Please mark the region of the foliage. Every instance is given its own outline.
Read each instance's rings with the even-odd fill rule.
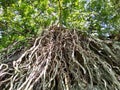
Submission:
[[[46,28],[51,25],[54,24],[60,23],[64,26],[71,28],[76,28],[80,29],[89,33],[93,33],[93,32],[98,34],[98,36],[105,36],[110,35],[110,32],[117,33],[115,32],[119,33],[120,21],[119,8],[120,6],[117,0],[116,1],[112,0],[99,0],[99,3],[98,0],[29,0],[31,1],[25,0],[8,0],[10,1],[4,0],[0,0],[0,13],[1,11],[0,18],[0,31],[2,31],[2,39],[0,39],[0,49],[7,47],[10,44],[16,41],[23,41],[27,38],[25,37],[31,37],[35,36],[39,33],[40,33],[42,29]]]

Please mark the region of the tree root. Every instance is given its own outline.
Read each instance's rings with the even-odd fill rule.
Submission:
[[[24,52],[17,60],[13,61],[13,63],[11,66],[8,64],[0,64],[0,90],[120,90],[120,79],[117,77],[120,77],[120,62],[118,52],[120,52],[120,46],[118,45],[118,49],[117,53],[114,46],[109,46],[110,42],[109,44],[104,42],[104,41],[91,37],[86,36],[85,34],[79,31],[75,30],[68,30],[64,28],[64,29],[60,27],[57,27],[57,29],[53,28],[43,32],[41,36],[37,38],[36,39],[33,46],[29,49]]]

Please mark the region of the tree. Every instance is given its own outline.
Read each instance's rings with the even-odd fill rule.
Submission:
[[[19,90],[72,90],[94,90],[96,89],[101,90],[120,89],[120,60],[119,62],[120,45],[119,38],[120,40],[119,22],[120,18],[119,11],[119,1],[115,0],[69,0],[23,0],[8,0],[0,0],[0,31],[2,32],[0,40],[0,49],[1,53],[0,65],[0,89]]]

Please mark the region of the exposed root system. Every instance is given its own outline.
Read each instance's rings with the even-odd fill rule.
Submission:
[[[101,40],[93,38],[87,36],[81,32],[76,30],[68,30],[64,28],[59,27],[55,28],[53,27],[48,30],[43,32],[35,41],[33,46],[22,54],[19,59],[13,61],[13,64],[9,63],[5,64],[1,63],[0,66],[0,90],[120,90],[120,54],[119,56],[120,50],[120,45],[116,44],[112,44],[111,42],[107,43]]]

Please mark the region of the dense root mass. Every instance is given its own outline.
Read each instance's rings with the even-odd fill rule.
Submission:
[[[40,37],[38,37],[35,41],[33,46],[22,54],[19,59],[13,61],[13,64],[8,64],[10,63],[5,64],[1,63],[0,66],[0,90],[120,90],[120,54],[119,56],[120,51],[120,47],[119,42],[117,42],[113,44],[110,42],[105,42],[101,40],[86,36],[86,35],[79,31],[75,30],[68,30],[64,28],[58,27],[55,28],[53,27],[48,30],[43,32]]]

